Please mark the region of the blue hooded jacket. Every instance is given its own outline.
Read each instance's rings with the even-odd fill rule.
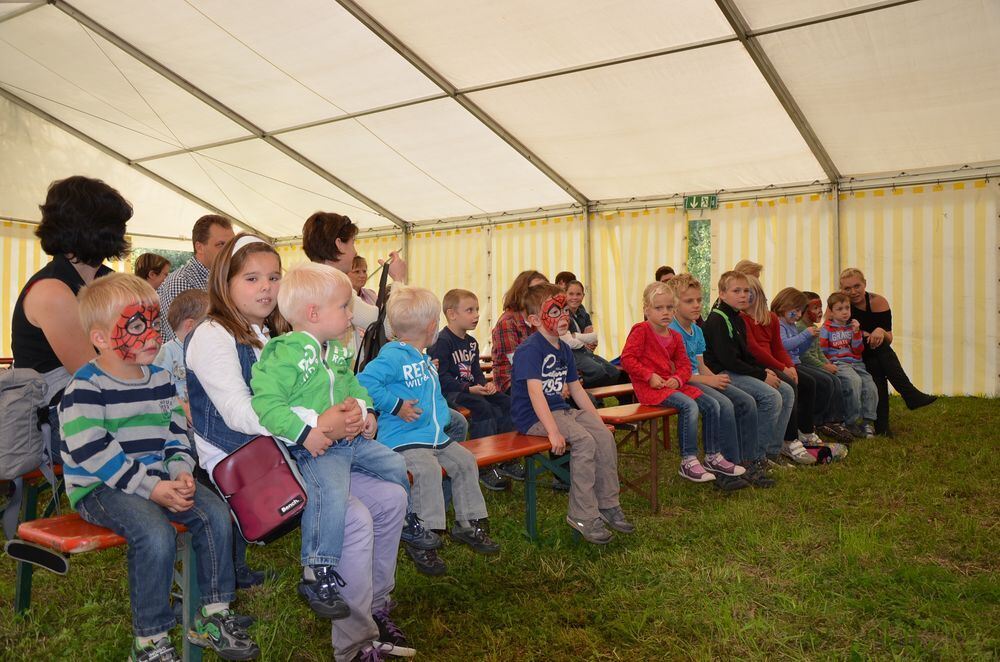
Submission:
[[[445,446],[450,440],[443,430],[450,423],[450,411],[443,396],[437,372],[428,356],[406,343],[395,341],[382,346],[377,357],[369,363],[358,376],[359,381],[367,390],[379,415],[378,441],[397,451],[415,448],[432,448]],[[397,416],[405,400],[418,400],[416,406],[423,411],[417,420],[408,423]]]

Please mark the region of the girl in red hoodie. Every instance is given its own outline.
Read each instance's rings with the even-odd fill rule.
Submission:
[[[784,381],[793,387],[794,401],[792,413],[785,431],[781,454],[797,465],[815,464],[816,458],[805,449],[804,444],[821,445],[823,441],[815,434],[812,414],[815,400],[815,379],[806,374],[798,372],[782,341],[778,316],[768,309],[767,301],[759,280],[752,276],[748,276],[752,302],[745,311],[741,312],[746,327],[748,349],[755,359],[766,368],[770,368]]]
[[[668,328],[674,317],[675,297],[666,284],[657,282],[646,286],[643,297],[646,321],[633,325],[621,355],[621,363],[632,379],[636,396],[641,404],[671,407],[677,410],[681,455],[680,476],[695,482],[715,481],[715,473],[736,477],[744,473],[745,469],[726,460],[720,451],[719,436],[720,407],[717,402],[703,395],[699,389],[688,384],[692,371],[683,340],[677,332]],[[697,434],[699,410],[701,414],[704,434],[705,467],[698,460]]]

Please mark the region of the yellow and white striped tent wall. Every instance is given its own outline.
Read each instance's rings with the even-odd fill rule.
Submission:
[[[476,294],[480,303],[480,323],[475,335],[482,344],[484,353],[489,343],[489,334],[492,324],[491,316],[490,265],[490,232],[482,227],[461,229],[418,231],[410,236],[408,251],[408,282],[413,285],[427,288],[434,292],[440,300],[449,289],[459,288],[469,290]]]
[[[391,251],[399,249],[402,245],[402,237],[401,233],[371,237],[359,236],[355,241],[355,246],[357,253],[367,259],[370,273],[378,266],[377,258],[386,257]],[[277,249],[284,269],[308,260],[300,243],[279,245]],[[377,289],[377,282],[371,288]]]

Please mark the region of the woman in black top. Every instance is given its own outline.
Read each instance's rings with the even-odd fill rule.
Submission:
[[[887,299],[881,295],[867,293],[864,275],[859,269],[847,268],[840,274],[840,286],[850,299],[852,317],[859,322],[864,336],[865,348],[862,355],[867,369],[876,384],[878,395],[878,403],[875,430],[877,434],[890,435],[889,422],[888,384],[890,383],[903,398],[908,408],[912,410],[931,404],[937,398],[922,392],[914,386],[902,367],[896,354],[892,348],[892,315]]]

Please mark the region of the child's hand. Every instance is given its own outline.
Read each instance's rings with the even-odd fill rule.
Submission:
[[[838,370],[835,364],[831,362],[826,362],[828,363],[823,364],[822,368],[828,372],[834,375],[838,374]]]
[[[377,432],[377,419],[370,411],[364,423],[364,428],[362,432],[363,436],[367,439],[374,439]]]
[[[781,380],[777,376],[770,368],[766,369],[765,383],[773,388],[777,389],[779,386]]]
[[[349,398],[343,402],[332,406],[318,416],[318,429],[322,429],[331,440],[338,440],[346,437],[353,438],[362,430],[362,420],[361,413],[354,399]]]
[[[189,426],[193,425],[191,414],[189,400],[179,399],[182,407],[185,414],[186,420]]]
[[[791,379],[794,383],[798,384],[798,377],[796,369],[792,366],[784,368],[782,372]]]
[[[497,393],[497,389],[495,383],[491,382],[488,382],[482,387],[486,390],[485,395],[493,395]]]
[[[186,498],[193,498],[195,491],[195,482],[192,475],[188,472],[183,472],[175,478],[175,482],[179,483],[178,492]]]
[[[342,404],[345,408],[345,414],[354,414],[357,416],[348,416],[345,427],[345,437],[349,438],[353,438],[362,433],[367,417],[360,412],[364,404],[349,396],[344,400]]]
[[[193,505],[193,499],[185,496],[180,492],[184,485],[178,481],[166,480],[160,480],[153,489],[150,496],[150,500],[174,513],[182,512],[190,509]]]
[[[566,441],[563,435],[557,432],[549,435],[549,439],[553,454],[558,455],[563,455],[566,449]]]
[[[819,334],[819,328],[815,326],[811,325],[806,328],[806,329],[814,338],[818,336]]]
[[[435,370],[439,370],[439,359],[433,359],[429,362],[434,366]]]
[[[731,382],[730,377],[726,374],[717,374],[715,375],[703,377],[705,383],[714,388],[720,390],[724,390]]]
[[[423,412],[416,404],[419,401],[415,399],[413,400],[405,400],[397,415],[397,416],[407,422],[412,422],[417,420]]]
[[[308,450],[312,457],[316,457],[325,454],[326,450],[331,446],[333,442],[326,434],[322,432],[320,428],[312,428],[306,438],[302,445]]]
[[[484,396],[491,395],[488,386],[478,385],[473,385],[469,387],[469,393]]]
[[[648,382],[651,388],[657,389],[661,389],[667,387],[667,382],[661,377],[657,374],[653,373],[649,379]]]
[[[855,319],[851,319],[850,324],[851,328],[856,332],[860,329],[860,323]]]
[[[585,344],[585,347],[591,351],[592,352],[596,351],[598,344],[597,342],[593,342],[595,343]]]
[[[678,378],[672,377],[666,381],[665,386],[670,389],[676,390],[681,388],[681,384]]]

